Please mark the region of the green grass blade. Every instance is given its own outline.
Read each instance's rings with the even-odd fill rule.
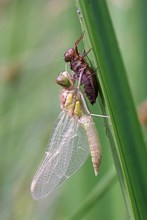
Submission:
[[[99,77],[104,97],[111,117],[112,125],[112,131],[114,139],[116,143],[116,147],[111,146],[119,179],[126,203],[129,213],[131,219],[147,219],[147,211],[146,207],[147,201],[147,177],[146,173],[147,161],[147,154],[144,141],[138,121],[133,101],[124,66],[121,57],[112,25],[105,1],[87,0],[77,0],[77,6],[82,28],[85,32],[85,41],[86,45],[91,46],[93,50],[93,57],[100,70]],[[119,155],[116,160],[115,155]]]

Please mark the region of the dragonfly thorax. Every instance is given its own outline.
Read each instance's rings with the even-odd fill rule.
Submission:
[[[81,102],[81,96],[77,89],[76,91],[74,88],[74,90],[70,89],[72,90],[63,89],[61,93],[60,99],[61,107],[62,109],[68,113],[70,117],[73,116],[71,117],[76,116],[74,117],[80,118],[84,113],[83,106]]]

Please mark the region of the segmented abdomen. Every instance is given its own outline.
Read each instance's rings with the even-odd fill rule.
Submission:
[[[80,123],[81,121],[82,125],[84,128],[87,135],[88,140],[90,149],[90,151],[92,159],[93,166],[95,175],[97,176],[98,174],[99,168],[101,161],[101,147],[97,131],[92,118],[90,115],[83,115],[80,119]]]
[[[98,83],[97,78],[93,70],[87,65],[81,61],[75,61],[75,59],[73,63],[72,61],[70,65],[71,67],[71,68],[74,72],[74,78],[78,80],[79,80],[80,75],[82,74],[82,77],[81,84],[84,84],[84,89],[87,96],[91,104],[94,104],[98,95]]]

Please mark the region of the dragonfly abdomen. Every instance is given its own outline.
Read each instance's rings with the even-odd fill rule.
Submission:
[[[82,124],[86,132],[89,144],[91,157],[92,159],[93,166],[95,175],[97,176],[98,174],[99,168],[101,161],[101,148],[99,139],[97,131],[92,118],[90,115],[83,115],[80,119],[80,121]]]

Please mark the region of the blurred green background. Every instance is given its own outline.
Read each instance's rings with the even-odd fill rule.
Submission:
[[[87,196],[113,163],[109,146],[104,127],[101,122],[99,130],[103,154],[103,158],[100,175],[97,177],[94,176],[90,158],[80,170],[57,190],[46,198],[38,202],[33,200],[30,193],[30,186],[32,178],[43,155],[46,149],[49,136],[53,128],[55,120],[60,112],[59,97],[60,88],[55,84],[55,79],[59,72],[63,71],[65,67],[63,56],[64,52],[73,45],[81,33],[80,26],[73,1],[62,0],[62,2],[58,0],[1,0],[0,3],[0,150],[0,219],[27,220],[47,220],[69,219],[79,208]],[[108,4],[126,68],[128,72],[128,76],[136,105],[144,99],[144,92],[146,87],[146,83],[140,75],[140,71],[144,71],[146,63],[140,55],[144,49],[142,44],[143,40],[139,38],[142,29],[139,29],[141,21],[136,18],[141,17],[137,9],[137,3],[132,1],[125,1],[109,0]],[[128,218],[120,187],[118,181],[109,190],[94,206],[83,219],[110,219],[108,220],[116,219],[123,220]],[[90,109],[93,113],[97,106]]]

